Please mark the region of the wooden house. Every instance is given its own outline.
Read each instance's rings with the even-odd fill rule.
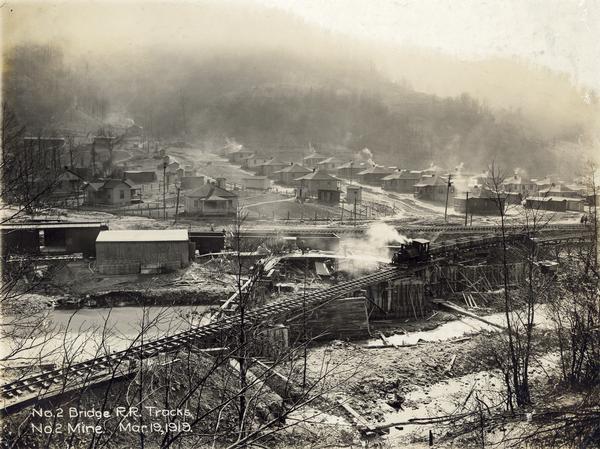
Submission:
[[[381,186],[383,182],[383,178],[393,173],[394,170],[386,167],[380,166],[373,166],[358,173],[358,177],[361,183],[377,186]]]
[[[453,186],[448,187],[447,178],[435,175],[423,177],[418,183],[414,185],[414,198],[422,200],[440,202],[445,202],[446,198],[451,199],[453,196],[454,190]]]
[[[328,190],[332,191],[336,190],[340,190],[340,180],[337,178],[325,172],[315,171],[296,179],[299,182],[297,190],[300,197],[310,196],[317,197],[319,190]]]
[[[185,210],[186,214],[206,216],[227,216],[236,214],[238,206],[238,198],[236,194],[214,184],[206,184],[201,187],[186,194],[185,197]]]
[[[307,174],[312,173],[312,170],[301,165],[295,163],[291,163],[291,164],[282,169],[278,171],[274,172],[275,180],[279,183],[284,185],[293,186],[298,184],[296,180],[297,179]]]
[[[383,189],[401,193],[414,193],[414,185],[418,183],[421,178],[421,171],[417,171],[401,170],[388,175],[382,178],[382,185]]]

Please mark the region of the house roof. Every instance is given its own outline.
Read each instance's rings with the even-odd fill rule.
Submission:
[[[335,157],[329,157],[325,159],[319,162],[318,161],[318,165],[323,164],[333,163],[338,164],[342,162],[341,160]]]
[[[280,161],[275,158],[272,158],[272,159],[268,161],[263,164],[260,165],[264,166],[285,166],[289,163]]]
[[[124,172],[124,178],[128,179],[132,181],[137,184],[140,184],[156,182],[157,178],[155,171],[133,171],[129,170]]]
[[[343,169],[349,168],[362,169],[367,166],[367,162],[362,162],[350,161],[345,163],[338,167],[338,170]]]
[[[295,179],[297,180],[333,180],[338,181],[338,178],[335,177],[323,171],[318,170],[313,172],[312,172],[303,176]]]
[[[294,163],[274,173],[310,173],[313,171],[312,170],[308,168],[298,164]]]
[[[238,196],[233,193],[229,191],[219,187],[213,184],[206,184],[201,187],[191,192],[186,195],[187,197],[200,198],[210,198],[213,196],[218,196],[222,198],[235,198]]]
[[[525,200],[530,201],[535,201],[544,202],[553,201],[560,202],[567,201],[574,202],[572,201],[579,202],[583,201],[583,199],[581,198],[571,198],[556,196],[544,196],[542,197],[530,197]]]
[[[188,231],[184,229],[175,229],[171,230],[114,230],[100,231],[96,240],[96,243],[126,242],[163,242],[188,241]]]
[[[263,154],[256,154],[252,153],[245,157],[242,157],[241,160],[259,159],[263,159],[266,161],[272,159],[272,156]]]
[[[57,178],[58,181],[81,181],[84,179],[76,173],[68,169],[65,169]]]
[[[316,152],[304,157],[303,159],[305,160],[318,158],[319,159],[325,159],[328,157],[318,154]]]
[[[446,185],[446,181],[437,176],[433,176],[429,177],[425,177],[418,183],[414,185],[414,187],[418,187],[437,186]]]
[[[414,171],[402,170],[398,172],[395,172],[382,178],[383,180],[406,179],[415,180],[419,180],[421,177],[421,172],[419,171]]]
[[[381,166],[375,166],[368,168],[358,173],[358,175],[373,174],[390,174],[394,171],[393,170],[389,168]]]
[[[132,187],[133,186],[132,181],[123,180],[115,179],[107,179],[102,186],[102,188],[114,188],[119,186],[122,184],[124,184],[130,187]]]
[[[541,190],[540,189],[540,193],[544,193],[544,192],[548,193],[555,192],[559,193],[562,192],[572,192],[573,190],[567,186],[562,184],[556,184],[558,185],[551,186],[545,189]]]
[[[243,180],[265,180],[270,179],[266,176],[251,176],[243,178]]]

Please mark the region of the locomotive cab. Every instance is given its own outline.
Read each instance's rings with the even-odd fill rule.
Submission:
[[[401,264],[412,263],[427,261],[429,258],[429,252],[430,240],[416,238],[407,243],[401,244],[398,249],[394,254],[392,258],[392,263],[397,265]]]

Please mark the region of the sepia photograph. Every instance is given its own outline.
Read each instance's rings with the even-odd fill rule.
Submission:
[[[600,194],[600,0],[6,0],[1,3],[0,294],[0,449],[237,449],[463,448],[468,449],[591,449],[600,447],[600,285],[597,204]]]

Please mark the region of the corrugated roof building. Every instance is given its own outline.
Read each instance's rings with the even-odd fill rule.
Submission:
[[[190,253],[193,249],[189,241],[187,230],[115,230],[113,231],[101,231],[96,240],[96,258],[98,271],[103,274],[120,274],[157,273],[175,270],[189,265],[190,259]]]

